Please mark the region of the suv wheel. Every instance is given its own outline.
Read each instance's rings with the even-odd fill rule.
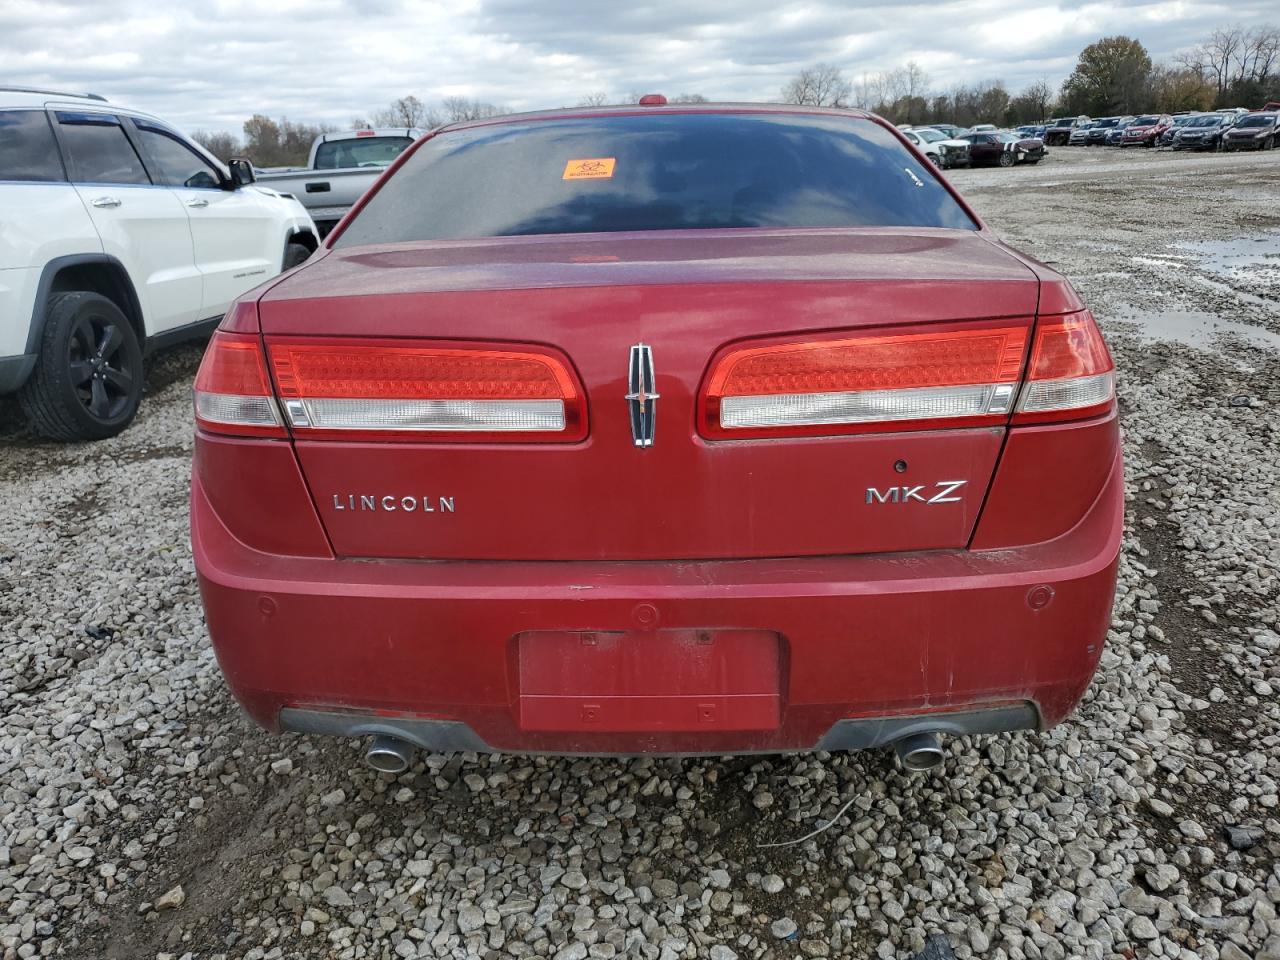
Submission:
[[[19,392],[19,402],[36,432],[53,439],[67,441],[104,439],[118,434],[132,422],[140,403],[143,381],[142,351],[130,322],[113,302],[98,294],[89,292],[54,293],[48,301],[39,357],[32,376]]]
[[[286,246],[283,261],[283,270],[286,271],[303,263],[311,256],[311,251],[308,247],[301,243],[295,242],[288,242]]]

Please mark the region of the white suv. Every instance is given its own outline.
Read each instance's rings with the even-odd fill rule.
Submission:
[[[120,432],[133,420],[143,388],[143,352],[211,332],[235,297],[305,259],[317,248],[318,236],[310,216],[294,197],[254,185],[249,162],[235,159],[226,168],[201,147],[158,118],[109,104],[102,98],[0,86],[0,393],[16,393],[36,432],[61,440],[101,439]]]

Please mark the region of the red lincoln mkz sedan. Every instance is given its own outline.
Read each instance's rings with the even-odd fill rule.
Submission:
[[[421,139],[398,159],[308,263],[244,296],[225,317],[196,377],[192,541],[210,633],[229,686],[255,721],[271,729],[375,737],[367,759],[380,770],[404,770],[414,749],[613,754],[712,754],[895,746],[908,769],[940,760],[939,736],[1050,728],[1072,711],[1095,671],[1110,618],[1122,521],[1122,482],[1111,358],[1094,321],[1063,276],[998,242],[928,161],[877,116],[788,106],[641,106],[519,115],[454,125]]]

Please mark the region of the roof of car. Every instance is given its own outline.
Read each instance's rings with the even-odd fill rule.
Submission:
[[[874,120],[883,123],[888,122],[864,110],[755,102],[702,102],[698,103],[672,103],[664,105],[647,105],[631,104],[615,106],[563,108],[510,114],[446,124],[441,130],[454,130],[495,124],[566,118],[586,118],[606,116],[669,114],[751,114],[766,113],[829,116]]]
[[[121,114],[156,122],[169,128],[173,125],[152,114],[109,101],[102,97],[91,94],[76,94],[22,87],[0,86],[0,108],[34,108],[41,109],[47,106],[72,106],[78,108],[106,111],[115,114]]]
[[[96,94],[86,93],[74,93],[24,86],[0,85],[0,102],[7,106],[41,106],[50,100],[69,101],[84,101],[91,104],[101,104],[107,102],[106,98]]]

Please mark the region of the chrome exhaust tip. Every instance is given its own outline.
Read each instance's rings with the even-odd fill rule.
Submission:
[[[405,741],[387,735],[377,735],[366,753],[365,759],[368,766],[377,772],[396,774],[402,773],[410,767],[415,747]]]
[[[941,764],[945,757],[937,735],[930,732],[914,733],[893,743],[898,757],[904,769],[911,772],[923,772],[934,768]]]

